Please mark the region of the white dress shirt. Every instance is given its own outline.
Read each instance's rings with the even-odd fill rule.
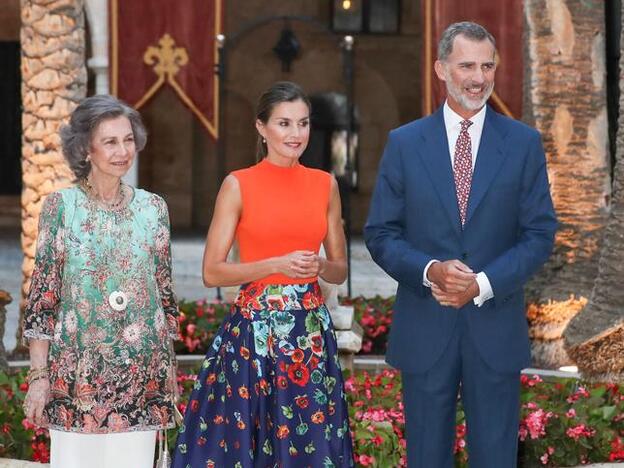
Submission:
[[[446,101],[443,107],[443,115],[447,136],[449,151],[451,159],[451,167],[453,167],[455,152],[455,146],[461,130],[461,122],[465,119],[452,110]],[[471,140],[472,160],[472,166],[474,171],[475,164],[482,133],[487,108],[485,105],[480,111],[469,119],[473,124],[467,129]],[[494,297],[491,285],[487,276],[484,272],[478,272],[476,278],[479,289],[479,295],[473,299],[474,304],[480,307],[488,300]],[[423,273],[423,285],[430,288],[432,283],[428,280],[427,275],[429,267],[438,260],[433,259],[426,266]]]

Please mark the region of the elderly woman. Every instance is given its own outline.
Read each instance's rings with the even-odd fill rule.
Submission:
[[[172,291],[168,207],[158,195],[123,184],[122,178],[146,143],[146,131],[137,112],[112,96],[101,95],[84,99],[72,114],[69,124],[61,130],[63,153],[78,180],[75,186],[52,193],[46,199],[41,210],[36,258],[25,314],[24,337],[29,340],[30,357],[29,386],[25,407],[26,416],[39,426],[49,426],[51,438],[51,467],[73,468],[78,467],[152,468],[156,430],[173,426],[174,398],[174,360],[172,341],[177,335],[177,305]]]

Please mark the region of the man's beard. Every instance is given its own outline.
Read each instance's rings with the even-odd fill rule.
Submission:
[[[447,94],[450,96],[461,105],[465,110],[476,111],[482,108],[486,103],[493,91],[494,87],[494,82],[491,82],[485,90],[483,97],[478,101],[471,99],[462,92],[464,87],[460,88],[455,85],[450,76],[447,76],[446,83]]]

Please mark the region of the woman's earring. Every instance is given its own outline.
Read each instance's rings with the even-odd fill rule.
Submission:
[[[264,138],[262,138],[262,143],[265,144],[266,144],[266,139]]]
[[[91,158],[90,154],[89,153],[86,157],[86,161],[89,162],[90,162]]]

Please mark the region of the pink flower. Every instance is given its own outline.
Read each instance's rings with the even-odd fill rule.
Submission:
[[[534,375],[531,377],[528,376],[523,374],[522,376],[521,374],[521,384],[528,387],[533,387],[542,382],[543,381],[540,376],[536,375]]]
[[[569,397],[565,400],[569,403],[572,403],[576,401],[580,398],[582,397],[587,399],[590,395],[588,391],[583,386],[579,386],[579,387],[575,393]]]
[[[576,416],[576,412],[574,408],[570,408],[566,413],[566,417],[571,418],[577,417]]]
[[[355,380],[353,377],[349,377],[344,383],[345,389],[348,392],[355,392],[356,390]]]
[[[521,420],[521,429],[525,426],[531,439],[537,439],[546,434],[545,429],[549,419],[553,416],[552,412],[546,413],[543,409],[539,409],[531,413],[530,412],[522,422]],[[522,441],[526,436],[525,432],[524,437],[521,430],[519,434]]]
[[[366,466],[373,465],[376,461],[375,457],[373,456],[369,456],[364,454],[360,454],[358,460],[357,460],[361,465]]]
[[[519,437],[520,441],[525,441],[528,435],[528,431],[526,427],[526,426],[521,425],[521,426],[519,429]]]
[[[540,458],[540,460],[543,465],[547,465],[549,460],[549,457],[548,453],[544,453]]]
[[[584,425],[584,424],[580,424],[571,428],[566,431],[566,435],[571,438],[577,441],[582,437],[591,437],[595,434],[595,430]]]

